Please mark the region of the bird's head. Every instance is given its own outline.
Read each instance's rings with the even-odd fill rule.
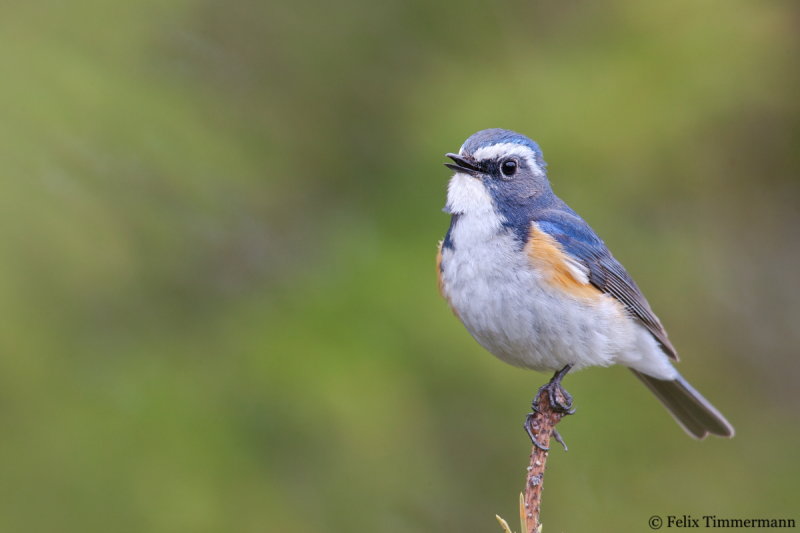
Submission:
[[[551,192],[545,169],[546,165],[538,145],[523,135],[509,130],[499,129],[487,129],[475,133],[466,140],[457,154],[451,153],[445,155],[453,161],[444,165],[456,172],[449,184],[446,211],[456,214],[478,214],[483,211],[504,211],[529,204],[533,198]]]

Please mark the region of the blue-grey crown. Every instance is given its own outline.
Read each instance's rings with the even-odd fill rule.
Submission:
[[[536,142],[521,134],[513,131],[497,128],[492,128],[479,131],[468,138],[463,145],[462,149],[465,154],[471,154],[480,148],[503,143],[511,143],[523,145],[531,149],[534,153],[538,164],[543,167],[546,166],[541,150]]]

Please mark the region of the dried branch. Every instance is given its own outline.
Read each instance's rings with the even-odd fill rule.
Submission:
[[[536,440],[540,446],[532,445],[524,492],[520,496],[520,517],[522,532],[527,533],[541,533],[542,529],[540,515],[544,476],[550,443],[554,433],[555,427],[566,414],[563,410],[553,409],[548,394],[540,394],[538,408],[533,414],[530,420],[530,428]],[[498,516],[497,518],[506,533],[511,533],[507,523]],[[562,403],[568,400],[561,395],[561,390],[556,390],[556,401]]]

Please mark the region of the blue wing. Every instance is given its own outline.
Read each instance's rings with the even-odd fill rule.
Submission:
[[[630,314],[647,328],[671,359],[678,360],[677,353],[668,338],[665,330],[638,287],[624,268],[611,254],[603,242],[594,232],[585,221],[571,211],[562,209],[547,209],[536,214],[535,221],[541,230],[552,236],[563,248],[566,252],[586,266],[589,272],[589,282],[603,292],[612,296],[622,303]]]

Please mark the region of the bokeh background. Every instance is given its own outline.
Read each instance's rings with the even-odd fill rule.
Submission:
[[[0,530],[12,532],[337,532],[498,531],[495,512],[515,523],[529,445],[520,427],[532,394],[547,376],[508,367],[483,352],[436,294],[433,253],[449,222],[442,211],[448,173],[442,156],[479,128],[506,127],[528,134],[542,145],[555,190],[593,225],[643,288],[684,359],[679,369],[729,416],[739,432],[734,440],[690,441],[642,386],[623,369],[590,369],[567,379],[579,411],[560,426],[571,451],[552,453],[545,491],[543,522],[552,531],[646,531],[651,514],[799,518],[800,246],[798,4],[788,1],[437,2],[148,0],[48,2],[6,1],[0,9],[0,348]]]

